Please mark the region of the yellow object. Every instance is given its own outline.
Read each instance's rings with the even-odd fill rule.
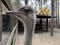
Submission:
[[[48,9],[46,9],[46,13],[49,17],[50,13],[50,10]]]
[[[46,15],[46,8],[42,9],[44,10],[43,14]]]
[[[50,9],[44,8],[40,8],[37,14],[41,15],[45,15],[49,16],[50,14]]]

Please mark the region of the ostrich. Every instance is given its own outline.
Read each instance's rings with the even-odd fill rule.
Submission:
[[[32,45],[32,40],[35,28],[36,20],[36,16],[34,11],[31,6],[24,6],[22,7],[17,10],[8,12],[8,14],[16,16],[20,17],[19,18],[21,22],[22,20],[24,27],[24,45]]]

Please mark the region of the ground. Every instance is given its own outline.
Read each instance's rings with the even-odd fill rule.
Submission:
[[[35,34],[33,37],[33,40],[32,45],[60,45],[60,29],[55,28],[54,30],[54,34],[52,38],[50,35],[50,31],[48,32],[36,33]],[[17,45],[24,45],[24,37],[23,33],[19,33],[18,36]],[[7,37],[9,33],[7,33],[3,32],[2,39],[5,39]],[[4,43],[0,45],[6,45]],[[6,40],[2,41],[5,42],[5,41]]]
[[[52,37],[50,36],[50,32],[37,33],[35,34],[33,40],[33,44],[31,45],[60,45],[60,33],[59,29],[56,29],[55,27],[54,32],[54,36]],[[18,37],[18,41],[17,45],[24,45],[24,35],[23,34],[19,34]]]

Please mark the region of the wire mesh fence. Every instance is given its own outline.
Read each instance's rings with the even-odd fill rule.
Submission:
[[[12,44],[12,45],[15,45],[16,38],[15,37],[16,37],[14,34],[17,32],[14,33],[14,31],[13,31],[13,34],[11,32],[12,31],[11,29],[15,26],[15,22],[16,20],[15,19],[12,19],[13,17],[11,17],[9,15],[5,15],[5,16],[4,15],[2,19],[3,19],[3,29],[4,31],[9,31],[11,33],[8,35],[8,37],[5,38],[5,40],[4,40],[5,42],[2,45],[4,45],[5,43],[8,43],[6,45],[11,45]],[[28,21],[26,21],[29,26],[30,26],[30,23],[28,23]],[[14,37],[14,39],[13,40],[10,40],[10,39],[12,39],[12,37]],[[9,38],[11,36],[11,38]],[[11,43],[12,41],[13,43]],[[18,18],[19,19],[19,18]],[[45,28],[45,27],[44,27]],[[11,35],[10,34],[11,34]],[[12,36],[11,35],[12,35]],[[13,36],[14,35],[14,36]],[[44,37],[44,36],[43,36]],[[9,40],[8,39],[9,39]]]
[[[0,42],[2,39],[2,15],[1,17],[2,12],[2,8],[1,1],[0,2]]]
[[[10,37],[11,33],[13,30],[12,30],[13,28],[16,25],[16,20],[14,21],[14,19],[11,20],[11,18],[10,18],[11,16],[10,15],[4,15],[2,16],[2,20],[0,24],[2,23],[2,27],[3,29],[2,29],[2,33],[0,34],[2,39],[0,42],[0,45],[6,45],[6,43],[8,42],[9,38]],[[12,21],[13,21],[13,22]],[[0,26],[1,26],[1,25]],[[14,32],[15,33],[15,32]],[[17,32],[16,33],[17,33]],[[15,36],[16,37],[16,36]],[[12,41],[11,42],[12,42]],[[14,42],[14,41],[13,42]]]

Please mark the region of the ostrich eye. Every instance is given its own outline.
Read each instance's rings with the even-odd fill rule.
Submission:
[[[30,10],[26,9],[24,9],[25,14],[26,13],[30,13]]]

